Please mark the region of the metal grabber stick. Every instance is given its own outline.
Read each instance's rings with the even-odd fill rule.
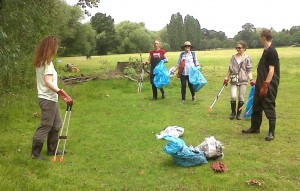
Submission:
[[[144,63],[143,62],[141,53],[140,52],[140,57],[142,66],[140,78],[138,85],[138,91],[139,93],[142,92],[142,88],[144,75]]]
[[[223,85],[223,86],[219,92],[211,105],[208,110],[210,113],[212,110],[212,109],[217,101],[222,92],[226,86],[227,85]]]
[[[64,157],[65,151],[66,143],[69,127],[70,120],[71,116],[72,106],[67,105],[67,107],[64,118],[62,127],[60,133],[57,145],[53,159],[53,162],[56,162],[56,158],[58,150],[60,144],[60,140],[64,140],[63,150],[62,152],[62,156],[60,158],[60,162],[63,162],[64,161]],[[68,115],[67,127],[66,125],[66,131],[65,135],[62,135],[64,130],[66,119]]]
[[[254,98],[254,96],[253,96],[249,98],[247,102],[242,105],[239,109],[240,112],[246,105],[247,105],[250,100]]]

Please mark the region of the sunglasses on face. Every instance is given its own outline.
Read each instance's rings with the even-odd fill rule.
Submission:
[[[236,47],[236,50],[241,50],[243,48],[241,47]]]

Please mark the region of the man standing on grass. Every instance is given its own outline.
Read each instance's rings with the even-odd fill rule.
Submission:
[[[154,83],[154,79],[155,75],[153,74],[154,70],[154,69],[161,60],[166,59],[167,59],[166,54],[165,56],[166,52],[165,50],[161,48],[161,43],[159,40],[155,40],[154,42],[154,46],[155,50],[151,51],[149,55],[149,58],[147,62],[145,62],[145,64],[149,64],[151,65],[150,76],[150,82],[152,86],[153,98],[152,96],[151,100],[157,100],[157,88]],[[162,99],[165,99],[166,97],[165,92],[163,88],[160,89],[160,90],[162,94]]]
[[[275,108],[276,106],[276,99],[280,78],[280,66],[279,61],[278,54],[276,50],[272,44],[272,31],[265,29],[260,34],[260,39],[265,48],[257,68],[257,76],[253,107],[253,113],[251,119],[251,127],[246,130],[242,130],[242,133],[260,133],[260,129],[262,121],[262,112],[264,111],[266,115],[269,120],[269,131],[268,136],[264,139],[267,141],[271,141],[275,138],[276,112]]]

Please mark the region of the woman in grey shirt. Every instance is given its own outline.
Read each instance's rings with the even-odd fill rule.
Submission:
[[[242,110],[239,109],[244,105],[244,97],[248,81],[249,79],[250,81],[251,86],[255,85],[255,81],[253,81],[252,72],[252,63],[250,58],[245,52],[247,48],[247,44],[243,41],[238,41],[236,45],[236,47],[237,53],[232,56],[229,67],[227,75],[224,80],[223,85],[227,86],[230,79],[231,89],[231,111],[230,119],[232,120],[236,117],[237,120],[241,120],[241,114]],[[236,105],[237,93],[238,95],[238,106],[236,109]]]

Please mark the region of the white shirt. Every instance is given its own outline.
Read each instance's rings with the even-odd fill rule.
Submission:
[[[54,67],[53,63],[52,61],[49,65],[45,63],[46,64],[38,68],[36,68],[36,77],[38,94],[38,98],[40,98],[56,102],[58,102],[58,94],[50,89],[50,88],[46,86],[44,77],[46,76],[44,75],[52,75],[53,82],[54,86],[58,87],[58,78],[57,73]]]
[[[179,66],[181,62],[181,61],[185,59],[185,67],[183,71],[182,75],[186,75],[185,76],[189,75],[189,71],[190,67],[194,66],[198,66],[199,64],[196,53],[195,54],[195,58],[194,58],[196,63],[194,63],[193,56],[191,52],[191,51],[187,52],[186,52],[183,54],[181,60],[179,57],[178,66]]]

